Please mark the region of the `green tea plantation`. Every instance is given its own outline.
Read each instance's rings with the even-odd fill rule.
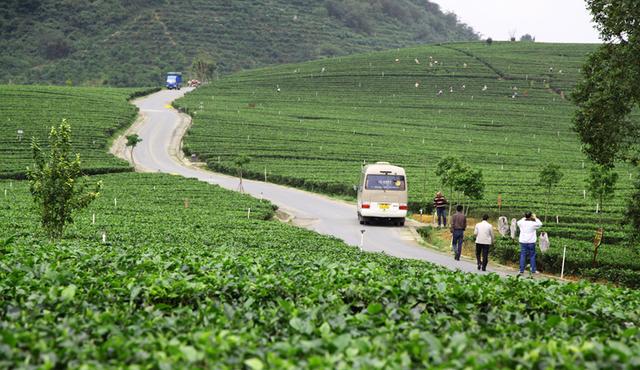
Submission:
[[[364,253],[335,239],[270,220],[274,208],[268,203],[192,180],[162,174],[124,174],[99,175],[106,185],[101,198],[76,217],[63,242],[52,243],[41,237],[25,182],[1,180],[0,223],[0,368],[186,368],[255,369],[334,368],[338,369],[413,368],[630,369],[640,367],[640,292],[588,283],[565,283],[452,272],[427,263],[393,258],[380,254]]]
[[[532,210],[546,221],[545,231],[551,236],[551,253],[539,263],[542,270],[560,273],[560,258],[566,245],[571,274],[637,286],[640,279],[640,248],[626,243],[623,212],[630,189],[638,174],[622,163],[616,170],[620,178],[613,198],[604,204],[596,204],[589,194],[585,183],[590,166],[570,125],[574,107],[569,100],[571,90],[579,77],[582,64],[595,46],[582,44],[494,43],[490,46],[480,42],[445,44],[394,50],[247,71],[224,78],[179,100],[176,104],[195,118],[185,142],[185,151],[206,160],[211,169],[236,174],[234,160],[241,154],[251,155],[251,160],[244,172],[251,177],[327,193],[352,195],[362,164],[387,160],[407,168],[411,209],[429,212],[435,191],[442,190],[450,196],[434,173],[437,162],[447,155],[459,156],[483,173],[486,189],[482,199],[471,203],[471,214],[489,213],[493,216],[521,217],[524,210]],[[549,162],[559,165],[564,177],[552,194],[547,213],[545,188],[538,185],[540,169]],[[505,241],[495,253],[502,261],[517,262],[519,246]],[[594,265],[592,240],[599,225],[605,228],[602,253]],[[498,210],[498,196],[503,202]]]
[[[131,125],[137,116],[137,108],[127,102],[131,99],[154,90],[148,89],[78,88],[47,86],[34,86],[0,85],[0,158],[0,178],[23,177],[26,172],[26,167],[31,164],[31,137],[37,138],[42,146],[46,148],[49,131],[52,126],[59,125],[62,119],[66,118],[73,127],[74,147],[81,155],[83,167],[87,173],[97,173],[130,171],[130,164],[107,153],[115,131]]]

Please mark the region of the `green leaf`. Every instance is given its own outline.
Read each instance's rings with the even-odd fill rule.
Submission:
[[[260,359],[256,358],[252,358],[244,361],[244,364],[249,368],[253,370],[260,370],[264,369],[264,365],[262,361]]]
[[[180,347],[180,350],[182,354],[187,361],[191,363],[198,361],[203,357],[203,354],[196,350],[193,346],[186,345]]]
[[[382,304],[378,303],[372,303],[368,305],[367,310],[368,313],[373,315],[376,314],[380,313],[383,309],[383,308]]]
[[[309,321],[300,319],[299,317],[294,317],[289,322],[292,327],[300,333],[309,334],[312,332],[312,327]]]
[[[351,340],[351,338],[350,334],[344,334],[337,337],[333,340],[333,345],[337,348],[338,352],[343,350],[347,347]]]
[[[73,283],[62,290],[61,295],[61,299],[65,301],[68,301],[74,298],[77,288]]]

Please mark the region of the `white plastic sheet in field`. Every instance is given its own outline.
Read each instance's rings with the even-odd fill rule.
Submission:
[[[548,235],[546,232],[542,232],[539,237],[539,246],[542,253],[544,253],[549,249],[550,245],[550,243]]]
[[[508,219],[504,216],[500,216],[498,220],[498,230],[502,237],[504,237],[509,233],[510,229],[510,227],[508,223]]]

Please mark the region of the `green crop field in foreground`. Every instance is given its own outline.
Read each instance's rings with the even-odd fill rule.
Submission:
[[[429,208],[435,191],[442,190],[434,173],[436,163],[444,156],[457,155],[482,171],[487,185],[483,200],[473,202],[471,211],[518,217],[527,209],[549,220],[545,228],[551,237],[552,253],[557,256],[565,245],[569,248],[568,258],[576,261],[574,272],[593,268],[588,256],[592,239],[601,215],[605,226],[605,255],[602,264],[637,275],[639,255],[637,248],[626,245],[622,215],[631,184],[637,175],[624,165],[618,167],[620,178],[614,199],[599,207],[605,213],[595,214],[596,204],[585,191],[590,166],[570,125],[574,107],[568,99],[587,54],[595,49],[595,45],[516,43],[456,43],[395,50],[267,68],[239,73],[222,79],[187,96],[175,103],[195,117],[185,142],[185,151],[196,154],[216,170],[236,174],[234,159],[245,153],[252,157],[245,174],[255,178],[278,182],[317,191],[339,194],[352,194],[363,162],[388,161],[407,168],[412,209]],[[537,185],[541,168],[548,163],[558,164],[565,175],[552,197],[548,215],[544,214],[545,190]],[[556,259],[540,266],[547,271],[560,272]],[[518,257],[510,251],[500,255],[511,260]],[[502,212],[497,211],[497,197],[502,196]],[[615,282],[629,279],[611,278]]]
[[[113,135],[117,130],[131,124],[137,116],[137,108],[127,102],[130,98],[144,93],[145,89],[82,88],[43,86],[29,86],[1,85],[0,90],[0,141],[0,177],[15,177],[25,173],[27,166],[31,164],[31,138],[36,137],[45,149],[47,145],[47,139],[51,126],[58,125],[63,118],[67,119],[72,126],[74,147],[81,155],[84,170],[94,173],[101,172],[126,171],[131,167],[127,162],[108,154],[108,146]],[[18,134],[18,130],[22,130],[22,140]]]
[[[0,180],[0,188],[8,190],[0,199],[0,241],[18,233],[17,239],[0,249],[0,368],[130,367],[149,368],[355,368],[485,368],[629,369],[640,367],[640,292],[583,282],[567,284],[546,280],[532,280],[451,272],[424,262],[397,259],[380,254],[363,253],[337,240],[267,219],[274,213],[271,204],[189,179],[157,174],[116,174],[100,176],[106,186],[100,199],[76,217],[63,242],[51,243],[40,237],[26,182]]]

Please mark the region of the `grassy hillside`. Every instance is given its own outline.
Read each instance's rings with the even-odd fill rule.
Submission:
[[[129,126],[137,116],[137,108],[127,101],[132,97],[146,92],[142,89],[80,88],[42,86],[25,86],[4,85],[0,87],[0,119],[0,177],[20,177],[24,175],[27,166],[32,164],[30,144],[32,137],[36,137],[43,148],[47,148],[47,139],[51,127],[60,124],[61,120],[66,118],[72,126],[74,147],[81,155],[83,169],[90,173],[127,171],[131,168],[127,162],[108,154],[108,148],[112,135],[120,128]],[[23,131],[22,139],[18,135],[18,129]]]
[[[624,231],[621,222],[624,205],[635,175],[623,166],[618,168],[620,179],[614,199],[603,206],[603,214],[595,214],[596,204],[585,192],[589,166],[571,129],[572,105],[566,98],[578,75],[582,60],[596,46],[525,43],[454,43],[342,57],[238,73],[188,95],[176,103],[194,116],[194,123],[185,142],[185,151],[196,153],[214,169],[235,174],[234,158],[243,153],[253,157],[245,174],[260,179],[283,183],[312,190],[338,194],[352,194],[363,162],[387,161],[404,166],[408,171],[410,198],[414,208],[429,209],[435,190],[443,190],[434,173],[436,163],[444,156],[457,154],[482,172],[487,186],[483,200],[472,202],[472,211],[518,218],[527,208],[548,219],[547,228],[555,251],[541,265],[542,269],[559,272],[562,247],[568,245],[573,272],[582,274],[592,267],[590,256],[591,242],[601,215],[606,226],[605,243],[612,256],[602,262],[613,275],[618,268],[638,271],[639,250],[624,245]],[[552,197],[549,210],[545,216],[545,191],[538,183],[540,169],[547,163],[558,164],[565,176]],[[505,258],[516,259],[515,245],[506,245]],[[503,211],[498,212],[497,199],[501,194]],[[631,280],[638,280],[635,271]]]
[[[529,369],[552,368],[637,368],[640,351],[640,293],[587,283],[573,284],[451,272],[420,261],[402,260],[379,254],[363,253],[332,238],[266,219],[272,214],[271,204],[196,181],[160,174],[115,174],[100,177],[106,185],[101,199],[79,215],[63,242],[51,243],[39,236],[26,182],[0,181],[0,189],[7,189],[7,195],[0,199],[0,338],[1,368],[43,367],[48,368],[113,367],[168,368],[333,368],[337,369],[376,368],[516,368]],[[18,239],[3,242],[18,230]],[[252,208],[251,219],[246,218],[246,208]]]
[[[0,49],[12,51],[0,54],[0,83],[63,83],[128,86],[153,86],[161,83],[163,75],[169,70],[187,70],[196,55],[204,53],[217,61],[219,74],[270,64],[301,61],[322,57],[443,41],[478,39],[469,27],[459,24],[455,15],[442,13],[437,5],[427,0],[353,0],[347,1],[325,0],[303,1],[268,0],[193,0],[187,1],[165,0],[147,0],[65,1],[63,5],[53,0],[8,0],[0,9]]]

